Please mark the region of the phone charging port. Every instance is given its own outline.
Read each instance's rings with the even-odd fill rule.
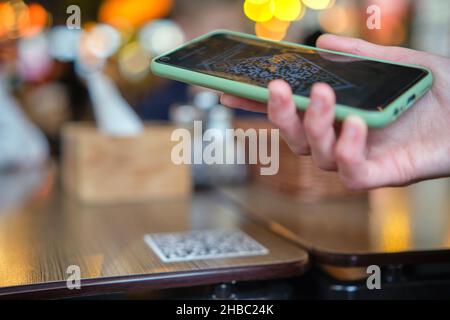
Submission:
[[[415,94],[410,97],[409,98],[407,104],[408,105],[410,105],[413,101],[414,103],[415,98],[416,100],[416,95]]]

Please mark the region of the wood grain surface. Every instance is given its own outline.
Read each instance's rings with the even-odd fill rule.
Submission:
[[[251,216],[265,222],[270,229],[294,241],[307,250],[315,261],[331,266],[366,266],[372,264],[421,264],[435,262],[450,261],[450,180],[445,179],[425,182],[405,188],[395,188],[381,189],[370,192],[367,198],[342,197],[334,200],[304,201],[298,198],[280,194],[269,189],[254,184],[237,188],[223,188],[222,192],[236,206]]]
[[[176,287],[216,283],[224,281],[269,279],[303,274],[309,257],[306,252],[242,215],[239,209],[232,208],[222,201],[222,197],[213,191],[202,191],[185,200],[157,200],[147,203],[120,205],[86,206],[62,194],[56,184],[48,182],[27,201],[18,203],[14,206],[0,211],[0,296],[24,294],[33,297],[53,297],[87,295],[104,292],[108,293],[129,290]],[[240,229],[269,249],[269,254],[260,256],[203,260],[163,264],[142,239],[146,233],[211,229],[215,228]],[[70,290],[66,289],[67,267],[77,265],[81,268],[82,290]]]

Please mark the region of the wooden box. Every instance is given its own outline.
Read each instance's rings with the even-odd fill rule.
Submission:
[[[160,199],[187,197],[191,191],[191,174],[189,165],[175,165],[171,160],[172,147],[177,143],[170,140],[171,135],[175,127],[162,124],[148,124],[140,135],[133,137],[114,137],[99,132],[93,124],[81,123],[69,123],[63,128],[62,139],[62,177],[65,190],[74,195],[84,202],[93,203],[104,203],[139,202]]]

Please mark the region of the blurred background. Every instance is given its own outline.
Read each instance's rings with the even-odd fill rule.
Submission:
[[[18,168],[36,166],[46,162],[49,156],[58,159],[61,152],[61,130],[67,122],[95,121],[100,130],[113,135],[127,135],[139,132],[144,121],[157,120],[179,125],[192,124],[192,120],[204,120],[207,127],[226,128],[231,127],[236,118],[250,116],[247,112],[230,110],[219,105],[218,93],[155,77],[150,73],[150,62],[152,58],[195,37],[219,28],[252,33],[264,38],[314,45],[318,36],[326,32],[363,38],[379,44],[404,46],[450,56],[450,1],[434,0],[173,0],[53,0],[31,1],[13,0],[0,2],[0,172],[10,172]],[[221,173],[215,169],[197,168],[193,166],[195,185],[210,182],[212,175],[219,175],[220,180],[242,180],[244,169],[236,167]],[[15,189],[7,184],[4,190]]]

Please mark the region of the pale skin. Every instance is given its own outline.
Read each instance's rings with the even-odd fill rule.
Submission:
[[[300,113],[293,103],[291,87],[282,80],[272,81],[269,86],[270,97],[267,105],[241,98],[223,94],[221,100],[224,105],[256,112],[266,112],[273,125],[280,129],[280,133],[293,152],[299,155],[310,155],[319,168],[329,171],[337,171],[343,183],[351,190],[361,190],[387,186],[401,186],[422,180],[450,176],[450,59],[431,54],[398,47],[388,47],[371,44],[362,40],[331,35],[322,35],[317,42],[317,46],[321,48],[381,59],[424,66],[432,71],[434,78],[433,87],[418,103],[401,115],[399,119],[386,127],[377,129],[369,129],[362,119],[356,116],[349,116],[338,131],[335,127],[334,107],[336,98],[334,91],[327,84],[319,83],[313,86],[310,97],[310,103],[305,113]]]

